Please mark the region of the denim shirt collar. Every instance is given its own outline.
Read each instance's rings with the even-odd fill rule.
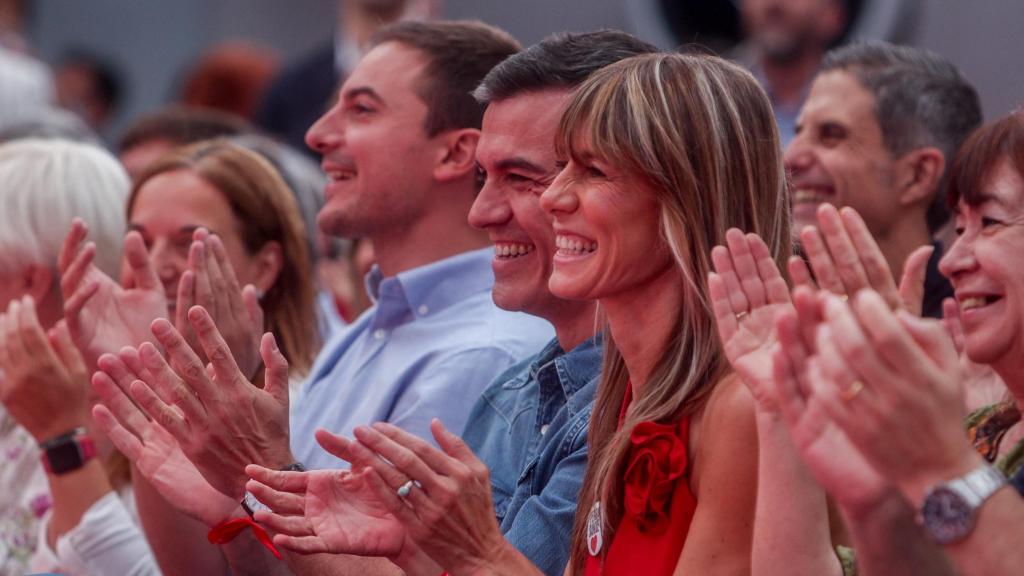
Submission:
[[[402,272],[393,277],[385,278],[376,264],[365,278],[366,291],[377,308],[374,326],[384,328],[396,325],[410,319],[438,313],[476,293],[490,290],[494,281],[492,266],[493,248],[486,248],[459,254]]]
[[[578,345],[569,352],[563,352],[558,340],[554,339],[539,353],[529,369],[530,379],[539,381],[538,373],[553,364],[556,371],[562,394],[571,413],[575,413],[589,405],[592,398],[588,398],[578,406],[573,401],[579,391],[596,380],[594,367],[600,365],[603,352],[601,335],[598,334]],[[541,386],[541,394],[555,393]],[[513,381],[509,385],[516,385]]]

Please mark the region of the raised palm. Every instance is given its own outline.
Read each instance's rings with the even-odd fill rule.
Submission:
[[[737,230],[730,230],[726,236],[728,247],[717,246],[711,253],[716,272],[709,279],[709,292],[723,349],[728,359],[762,408],[774,411],[777,405],[773,383],[772,352],[776,346],[774,325],[777,317],[793,308],[788,289],[768,248],[760,238],[753,234],[744,235]]]
[[[213,488],[186,457],[173,437],[157,424],[151,423],[140,431],[143,447],[132,459],[136,467],[162,496],[182,511],[208,525],[213,526],[228,518],[239,505],[233,499]]]
[[[400,552],[406,539],[405,527],[389,513],[384,504],[362,474],[350,474],[340,477],[338,471],[309,471],[304,503],[306,519],[312,532],[322,541],[324,552],[374,556],[394,557]]]
[[[870,504],[887,491],[888,483],[863,456],[834,422],[830,420],[822,405],[812,400],[806,403],[805,408],[790,421],[790,435],[803,460],[819,484],[846,509],[853,509]]]
[[[118,351],[125,346],[136,346],[150,338],[149,325],[154,319],[167,316],[167,302],[163,289],[150,260],[141,236],[136,232],[129,232],[125,238],[125,257],[130,273],[127,280],[131,287],[123,288],[94,265],[96,247],[91,242],[82,246],[89,230],[81,220],[75,220],[59,255],[59,266],[61,274],[61,288],[65,303],[65,318],[76,345],[93,366],[101,354]]]
[[[87,274],[85,282],[94,282],[99,285],[73,317],[69,315],[68,320],[76,344],[83,353],[94,361],[104,353],[115,352],[126,346],[135,346],[152,339],[148,326],[154,319],[167,316],[167,301],[163,293],[157,290],[137,288],[124,289],[93,266]]]

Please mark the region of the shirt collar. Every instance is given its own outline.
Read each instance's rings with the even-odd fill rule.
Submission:
[[[535,379],[538,372],[553,362],[558,375],[558,380],[567,399],[571,397],[582,388],[592,381],[599,372],[599,368],[603,352],[601,335],[599,334],[581,343],[567,353],[563,352],[557,339],[552,340],[539,354],[530,368],[531,374]]]
[[[494,278],[491,263],[493,256],[493,247],[466,252],[402,272],[393,277],[384,278],[379,268],[375,264],[365,279],[367,293],[379,309],[407,310],[417,317],[432,315],[463,301],[471,295],[490,290],[493,286]]]

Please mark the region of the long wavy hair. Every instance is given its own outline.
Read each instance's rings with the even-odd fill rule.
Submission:
[[[598,156],[651,186],[661,206],[660,234],[671,251],[682,278],[683,306],[677,311],[676,327],[655,369],[630,405],[621,428],[618,420],[630,374],[610,332],[604,336],[604,363],[589,431],[590,459],[577,507],[571,554],[573,574],[582,574],[585,563],[587,515],[596,500],[602,502],[606,552],[624,512],[624,476],[632,429],[641,422],[673,423],[700,410],[716,384],[731,371],[717,336],[705,281],[712,268],[710,253],[713,246],[725,243],[725,232],[733,227],[761,235],[781,269],[790,253],[789,206],[778,131],[767,96],[749,72],[720,58],[705,55],[653,54],[627,59],[598,71],[581,86],[563,114],[555,140],[560,156],[576,158],[576,142],[588,142]]]
[[[282,267],[277,278],[260,300],[265,313],[265,330],[272,331],[289,365],[292,376],[304,375],[308,370],[319,348],[319,336],[316,329],[313,276],[304,226],[296,201],[281,177],[271,164],[257,154],[224,140],[215,139],[201,142],[169,152],[149,166],[134,184],[126,206],[129,218],[140,189],[151,179],[159,174],[180,170],[191,170],[222,193],[227,200],[238,223],[243,247],[251,254],[257,253],[267,242],[277,241],[282,249]]]

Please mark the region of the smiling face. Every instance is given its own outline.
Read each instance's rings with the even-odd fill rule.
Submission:
[[[951,280],[958,302],[966,340],[966,350],[971,360],[978,363],[1012,365],[1019,369],[1024,353],[1024,268],[1020,264],[1020,254],[1024,253],[1024,179],[1005,159],[995,166],[984,187],[979,205],[971,206],[962,201],[958,205],[955,221],[958,237],[940,262],[940,271]]]
[[[550,293],[548,286],[555,246],[555,239],[550,216],[541,209],[539,199],[558,173],[553,141],[561,111],[572,94],[567,90],[545,90],[516,96],[489,104],[483,118],[482,132],[477,149],[477,162],[486,175],[486,180],[469,213],[469,224],[488,233],[496,249],[492,266],[496,277],[492,293],[495,303],[503,309],[521,311],[544,317],[565,303]]]
[[[188,256],[194,230],[201,227],[220,236],[240,284],[255,283],[258,275],[257,259],[245,249],[240,234],[240,224],[224,195],[215,187],[191,170],[182,169],[161,173],[147,180],[138,191],[129,216],[129,227],[141,234],[165,291],[170,309],[173,313],[180,276],[187,268]]]
[[[404,229],[421,214],[428,199],[425,192],[430,183],[436,154],[424,129],[428,108],[416,91],[427,62],[420,52],[396,42],[386,42],[368,52],[342,86],[338,102],[311,127],[306,136],[307,144],[323,156],[322,167],[328,179],[325,191],[325,203],[318,215],[318,225],[327,234],[350,237],[372,237]]]
[[[655,192],[645,180],[595,155],[587,141],[581,141],[562,171],[541,197],[541,206],[553,217],[557,248],[553,260],[553,271],[549,284],[552,293],[563,299],[595,300],[617,296],[647,284],[674,265],[669,249],[660,232],[660,207]]]
[[[827,202],[839,207],[850,206],[861,214],[875,238],[886,238],[899,206],[894,174],[896,161],[884,145],[882,132],[875,115],[875,97],[853,77],[845,71],[831,71],[818,75],[797,122],[797,135],[785,152],[785,165],[791,175],[790,186],[792,198],[794,233],[809,225],[816,225],[816,214],[819,204]]]

